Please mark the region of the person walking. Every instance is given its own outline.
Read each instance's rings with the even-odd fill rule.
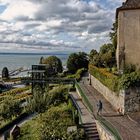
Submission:
[[[97,105],[98,109],[97,114],[101,115],[99,114],[101,113],[103,108],[103,104],[101,100],[100,99]]]

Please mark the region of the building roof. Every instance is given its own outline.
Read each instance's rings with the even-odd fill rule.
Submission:
[[[116,16],[117,18],[118,16],[119,11],[124,10],[129,10],[140,9],[140,0],[126,0],[126,2],[123,2],[122,6],[118,8],[117,7]]]

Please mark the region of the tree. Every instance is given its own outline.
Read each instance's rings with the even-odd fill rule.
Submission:
[[[115,53],[116,55],[116,50],[113,45],[109,43],[110,44],[106,44],[102,45],[101,49],[100,47],[100,52],[99,52],[101,63],[103,67],[111,67],[116,66],[116,60]]]
[[[95,50],[94,49],[92,50],[91,51],[89,55],[90,59],[90,63],[91,63],[95,66],[100,67],[101,63],[100,65],[100,58],[99,53]]]
[[[93,50],[95,49],[91,50],[89,57],[90,57],[90,63],[98,67],[111,67],[116,66],[116,61],[115,56],[116,50],[113,45],[109,43],[110,44],[105,44],[101,46],[99,53],[95,50]]]
[[[42,64],[44,59],[43,55],[40,59],[39,64]]]
[[[9,72],[7,67],[4,67],[2,71],[2,78],[6,78],[7,80],[9,77]]]
[[[83,52],[78,52],[80,53],[74,53],[70,54],[70,55],[67,61],[67,67],[69,71],[69,72],[74,73],[79,69],[82,68],[88,68],[88,61],[89,63],[88,59],[87,54]]]
[[[47,65],[46,70],[49,76],[50,75],[55,75],[53,74],[61,73],[63,70],[62,62],[61,61],[58,57],[54,56],[50,56],[45,59],[42,59],[42,64],[46,64]]]
[[[110,38],[115,49],[117,48],[117,34],[118,22],[117,21],[119,20],[115,19],[117,20],[113,23],[112,32],[110,32],[109,36],[110,34]]]

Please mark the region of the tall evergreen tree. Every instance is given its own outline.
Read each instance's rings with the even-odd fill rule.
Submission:
[[[9,77],[9,71],[7,67],[4,67],[2,71],[2,78],[4,78],[8,79]]]

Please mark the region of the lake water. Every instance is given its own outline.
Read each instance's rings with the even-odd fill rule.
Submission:
[[[44,57],[44,58],[49,56],[54,55],[61,59],[61,60],[63,63],[63,65],[66,65],[67,57],[68,59],[68,54],[55,54],[57,55],[53,54],[16,54],[12,53],[14,54],[10,54],[6,53],[8,54],[0,54],[0,74],[1,72],[3,68],[3,67],[7,67],[9,70],[13,70],[21,67],[27,68],[31,68],[31,65],[35,64],[39,64],[39,61],[42,56]]]

